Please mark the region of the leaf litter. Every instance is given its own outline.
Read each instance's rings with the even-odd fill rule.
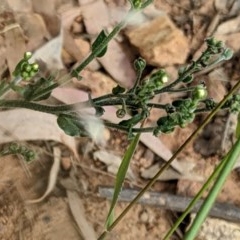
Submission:
[[[93,29],[97,26],[90,20],[86,18],[86,14],[87,5],[83,7],[83,3],[90,4],[88,1],[79,1],[80,5],[74,5],[70,2],[66,3],[63,1],[60,3],[56,4],[57,1],[51,4],[50,8],[45,0],[42,7],[39,5],[38,1],[34,1],[34,9],[32,9],[32,1],[26,1],[27,7],[23,10],[19,4],[13,5],[17,8],[14,8],[10,3],[7,10],[15,11],[19,14],[26,11],[30,14],[38,14],[44,21],[36,21],[36,36],[39,36],[38,40],[34,40],[34,35],[28,35],[27,30],[32,28],[26,20],[26,26],[21,25],[18,18],[10,20],[9,22],[6,22],[7,18],[3,18],[5,26],[4,27],[0,26],[0,50],[5,54],[1,55],[6,58],[8,65],[5,65],[5,61],[0,62],[1,75],[5,72],[7,68],[13,68],[15,62],[21,58],[23,49],[31,48],[40,50],[40,47],[45,47],[45,41],[52,39],[53,43],[57,41],[56,46],[49,44],[51,46],[44,51],[41,49],[39,58],[45,59],[48,65],[47,56],[51,57],[52,64],[51,69],[54,64],[55,59],[57,68],[64,67],[61,57],[61,53],[64,45],[65,52],[71,59],[71,64],[81,60],[77,54],[70,53],[70,49],[71,42],[76,41],[76,35],[71,33],[71,23],[75,17],[83,17],[83,24],[86,29],[84,30],[83,35],[79,34],[77,37],[89,43],[94,40],[98,32],[91,31],[88,29]],[[2,127],[8,130],[21,141],[32,141],[41,139],[46,141],[51,140],[62,143],[67,146],[72,150],[75,157],[79,158],[78,161],[81,161],[81,157],[76,146],[76,142],[69,139],[60,131],[56,125],[55,119],[52,119],[51,115],[40,116],[35,112],[18,112],[21,110],[10,110],[9,113],[9,117],[6,121],[7,112],[1,112],[0,121]],[[31,234],[38,240],[41,235],[45,239],[51,235],[50,239],[57,239],[65,236],[65,239],[78,239],[79,236],[71,225],[71,218],[67,215],[69,204],[65,204],[63,195],[58,195],[59,191],[58,186],[54,184],[53,192],[48,198],[38,205],[43,210],[44,216],[39,211],[36,216],[43,217],[44,220],[51,216],[52,220],[48,224],[48,230],[40,231],[35,226],[41,226],[41,222],[36,218]],[[182,21],[184,16],[186,19],[192,16],[196,17],[203,23],[203,27],[201,29],[201,35],[203,38],[209,22],[204,16],[213,17],[207,15],[212,12],[211,5],[214,1],[209,1],[212,3],[200,3],[199,7],[195,8],[195,3],[191,6],[187,0],[184,0],[183,5],[185,8],[184,12],[180,6],[174,8],[168,3],[157,0],[156,4],[162,13],[169,13],[170,17],[178,25],[179,29],[187,35],[188,39],[192,38],[195,42],[200,46],[203,41],[196,36],[192,35],[191,31],[187,31],[189,26],[187,22]],[[158,211],[161,216],[161,218],[153,210],[153,223],[148,222],[144,224],[136,223],[136,222],[143,208],[136,206],[131,217],[126,219],[129,223],[133,223],[131,230],[121,225],[119,227],[120,231],[117,231],[114,237],[119,237],[119,239],[127,239],[127,237],[134,239],[146,239],[146,233],[158,239],[169,227],[168,223],[163,221],[168,218],[160,211]],[[192,148],[188,148],[172,166],[176,174],[172,179],[178,179],[178,189],[180,185],[182,190],[183,191],[177,190],[183,194],[190,194],[185,192],[188,188],[189,181],[182,179],[189,173],[196,174],[195,170],[198,168],[199,176],[206,176],[201,172],[210,170],[202,170],[208,167],[207,161],[216,162],[218,157],[203,160]],[[233,1],[233,3],[230,7],[229,18],[225,10],[224,11],[225,6],[221,5],[222,10],[220,14],[220,22],[216,22],[213,32],[218,28],[216,37],[223,35],[222,36],[228,45],[232,47],[235,51],[239,51],[239,45],[236,40],[239,33],[238,24],[238,16],[239,1]],[[132,75],[127,71],[132,71],[132,66],[131,61],[126,64],[128,65],[122,65],[118,62],[120,58],[124,64],[129,60],[125,50],[122,52],[118,51],[113,51],[111,57],[106,60],[98,59],[99,66],[103,66],[106,72],[112,76],[116,82],[123,84],[121,85],[129,86],[133,83],[134,77],[129,82],[128,74]],[[187,135],[187,132],[180,136],[175,135],[174,142],[166,141],[164,136],[164,146],[158,145],[161,144],[160,140],[146,137],[144,143],[144,137],[142,141],[146,146],[140,145],[144,152],[149,147],[154,153],[154,157],[151,166],[159,165],[159,160],[158,156],[167,161],[171,155],[183,140],[183,137]],[[106,201],[99,202],[91,198],[91,201],[82,199],[84,210],[80,210],[79,214],[88,213],[95,219],[90,222],[96,223],[94,225],[94,231],[99,232],[103,229],[95,222],[97,221],[104,222],[104,217],[106,213]],[[91,167],[99,166],[97,162],[91,161],[90,156],[98,151],[99,151],[98,146],[94,146],[89,153],[90,157],[86,157],[84,160],[89,166],[89,174],[87,180],[97,185],[101,184],[101,180],[109,185],[110,182],[105,179],[99,174],[95,176],[91,171]],[[75,6],[74,16],[68,21],[66,34],[62,34],[58,35],[60,31],[60,21],[57,20],[56,13],[61,10],[61,17],[67,8],[74,10]],[[68,90],[68,94],[61,95],[66,89],[60,89],[59,96],[56,92],[52,93],[62,101],[65,97],[71,100],[80,101],[87,98],[87,94],[85,94],[81,91]],[[105,18],[106,23],[105,26],[100,26],[106,29],[111,29],[112,23],[107,22],[109,18],[105,16],[110,16],[110,10],[108,9],[110,6],[118,11],[116,1],[105,1],[108,2],[98,1],[102,4],[105,4],[106,15],[102,16]],[[14,36],[14,34],[18,37],[21,47],[12,49],[8,46],[9,56],[6,52],[5,41],[11,40],[16,45],[13,40],[6,38],[5,35],[10,38]],[[14,183],[8,192],[10,194],[4,196],[10,199],[9,203],[2,202],[8,207],[16,202],[11,197],[10,192],[14,197],[12,189],[17,186],[19,195],[24,195],[23,189],[14,180]],[[39,192],[38,183],[41,178],[40,170],[36,173],[36,166],[33,171],[32,163],[30,167],[35,174],[30,182],[30,184],[38,190],[34,191],[39,197]],[[126,49],[132,54],[132,48],[122,48],[125,36],[121,34],[121,37],[116,39],[114,45],[115,49]],[[87,86],[91,89],[95,86],[95,91],[101,95],[105,88],[99,84],[96,89],[96,83],[100,77],[97,75],[96,81]],[[23,179],[23,175],[18,174],[19,169],[13,163],[14,168],[10,171],[5,162],[2,167],[8,171],[8,172],[20,177]],[[106,117],[111,120],[117,120],[114,114],[116,110],[113,108],[107,108]],[[17,139],[9,136],[0,132],[2,143],[10,142]],[[45,188],[49,189],[49,182],[47,183],[47,176],[50,171],[46,171],[44,183],[41,183],[41,189]],[[223,24],[231,24],[226,28],[233,29],[230,35],[220,31],[225,25]],[[139,159],[137,157],[133,162],[131,168],[135,175]],[[32,113],[32,118],[29,118],[30,121],[22,121],[23,114],[28,114],[25,116],[30,116]],[[160,181],[154,188],[164,189],[163,185]],[[200,186],[202,184],[196,179],[190,179],[194,187],[197,181]],[[74,47],[74,51],[78,49],[80,50],[83,44],[76,44]],[[113,147],[117,148],[124,142],[120,138],[117,144]],[[155,228],[156,225],[160,226],[156,219],[161,219],[161,226],[156,231]],[[116,67],[122,71],[114,73],[110,71]],[[119,205],[116,211],[121,211],[125,205]],[[23,236],[29,234],[23,227],[22,232]],[[17,33],[10,33],[15,27],[19,29]],[[35,199],[28,194],[23,199]],[[32,126],[38,126],[41,131],[37,132]],[[74,197],[76,201],[80,201],[79,197],[76,193]],[[53,229],[58,229],[59,235],[53,233]],[[113,151],[114,156],[120,156],[119,152]],[[85,8],[85,18],[80,10]],[[190,10],[192,14],[186,15],[186,9]],[[83,82],[76,87],[82,88],[85,83]],[[9,125],[13,124],[13,119],[17,119],[11,128],[9,130]],[[6,6],[9,4],[4,0],[2,6]],[[62,26],[64,26],[64,22],[66,18],[62,17]],[[93,9],[94,3],[91,2],[92,10],[98,10],[97,8]],[[70,40],[66,41],[66,37],[71,34]],[[86,45],[85,55],[89,50],[87,44]],[[118,59],[116,62],[111,61],[111,58]],[[86,191],[90,190],[92,186],[88,186]],[[61,226],[64,226],[65,232],[62,231]],[[90,235],[85,235],[85,239],[88,239]],[[23,126],[24,132],[19,130]],[[84,174],[79,177],[85,179]],[[229,183],[229,189],[231,187],[233,183]],[[220,9],[219,2],[216,8]],[[112,132],[109,140],[112,141]],[[47,29],[48,33],[45,31],[39,29]],[[66,231],[70,235],[64,235]],[[19,56],[16,59],[12,58],[15,56]],[[29,129],[33,129],[32,133],[28,130]],[[205,13],[202,15],[198,15],[198,13]],[[90,17],[95,15],[97,14],[90,14]],[[221,19],[222,14],[226,15]],[[30,43],[37,43],[36,46]],[[109,148],[104,150],[109,152]],[[48,164],[48,169],[52,167]],[[57,175],[55,170],[55,180]],[[4,180],[6,176],[2,174]],[[166,181],[165,186],[169,186]],[[34,205],[30,208],[34,210]],[[146,226],[152,226],[153,228],[149,228]],[[0,23],[2,23],[1,18],[0,14]],[[54,22],[57,24],[48,24]],[[189,127],[193,129],[194,125]],[[59,174],[61,178],[61,169]],[[5,237],[7,237],[7,233],[5,232]],[[121,14],[125,11],[121,10]],[[188,22],[192,22],[190,18]],[[86,27],[86,23],[90,27]],[[191,50],[191,46],[189,46],[190,52]],[[120,53],[125,55],[117,55]],[[46,162],[45,158],[42,162]],[[29,186],[29,182],[25,183]],[[49,215],[45,214],[49,211]],[[9,229],[13,229],[8,225]],[[138,227],[137,231],[134,227]],[[33,15],[32,17],[28,19],[33,19]],[[54,211],[55,215],[51,213]],[[18,233],[14,232],[16,236]],[[12,57],[13,53],[16,54]],[[21,120],[19,123],[16,121]],[[82,218],[86,221],[85,217]],[[3,159],[4,162],[7,159]],[[63,215],[57,215],[61,213]],[[86,216],[87,219],[90,216]],[[111,64],[116,63],[116,65]],[[237,201],[237,196],[235,200]]]

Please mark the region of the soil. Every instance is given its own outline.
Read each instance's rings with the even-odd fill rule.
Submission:
[[[49,139],[28,140],[24,138],[15,140],[36,150],[37,156],[36,160],[28,163],[20,156],[12,155],[1,157],[0,168],[0,239],[7,240],[33,240],[81,239],[94,240],[102,233],[110,204],[109,200],[99,194],[99,187],[103,186],[114,187],[115,173],[106,163],[93,156],[100,149],[118,156],[122,157],[129,143],[126,134],[115,130],[106,130],[103,137],[106,143],[104,148],[85,138],[75,138],[76,152],[66,147],[65,140],[53,141]],[[0,73],[2,77],[8,77],[13,67],[24,51],[36,51],[59,33],[59,12],[64,15],[64,23],[69,31],[71,38],[64,36],[65,42],[60,50],[65,73],[84,58],[89,49],[91,36],[78,10],[80,6],[95,1],[53,1],[51,6],[45,1],[16,1],[14,6],[11,1],[4,0],[0,7],[0,52],[2,56],[0,60]],[[240,15],[232,10],[220,9],[219,1],[200,1],[182,0],[181,4],[174,1],[154,0],[155,7],[168,16],[189,41],[188,58],[186,64],[200,51],[204,39],[209,36],[209,27],[213,22],[215,16],[220,13],[220,20],[215,23],[214,29],[230,19],[235,18]],[[220,161],[223,153],[232,146],[233,137],[233,131],[225,126],[230,116],[226,111],[218,114],[202,132],[178,157],[179,162],[194,164],[194,171],[205,180]],[[166,209],[145,204],[135,204],[129,212],[117,226],[105,239],[124,240],[162,239],[176,220],[180,212],[174,209]],[[223,79],[209,72],[197,77],[196,81],[209,80],[207,84],[211,92],[211,96],[219,101],[239,78],[239,60],[240,50],[236,48],[230,38],[225,41],[235,49],[234,56],[229,62],[216,67]],[[90,79],[87,84],[73,81],[71,86],[77,89],[91,91],[95,97],[108,92],[125,77],[113,81],[113,75],[103,62],[96,61],[83,74],[86,79]],[[143,171],[156,163],[166,162],[141,142],[131,163],[132,179],[127,179],[124,187],[132,189],[139,189],[146,185],[148,181],[140,176]],[[151,191],[173,194],[190,197],[195,195],[203,183],[193,179],[174,178],[167,181],[158,181],[152,186]],[[194,122],[183,129],[177,129],[171,134],[158,137],[171,152],[175,152],[205,118],[206,114],[198,115]],[[237,167],[232,173],[218,198],[219,202],[230,203],[240,207],[239,181],[240,175]],[[51,167],[53,163],[53,147],[59,148],[61,152],[61,166],[57,176],[56,183],[48,196],[38,203],[29,203],[28,200],[36,199],[42,196],[46,190],[48,185]],[[132,47],[125,34],[122,32],[118,40],[125,42],[126,46],[122,48],[127,54],[130,59],[139,54],[138,50]],[[186,220],[170,239],[182,239],[189,221]],[[46,63],[43,75],[56,68],[59,60],[56,53],[52,59],[51,67]],[[15,55],[13,50],[7,46],[6,41],[14,40],[14,36],[21,39]],[[125,1],[107,0],[103,3],[114,8],[125,5]],[[118,202],[115,211],[116,217],[127,207],[128,202]],[[75,200],[82,204],[83,208],[82,212],[69,200],[72,193],[77,193]],[[14,24],[21,22],[18,35],[4,34],[10,31]],[[172,64],[165,67],[171,70],[170,76],[176,76],[178,65]],[[157,111],[152,113],[148,123],[150,124],[159,117]],[[86,49],[82,49],[76,43],[79,36]],[[179,97],[178,94],[164,97],[163,101]],[[31,21],[20,19],[23,13],[28,15]],[[201,234],[201,239],[228,239],[209,237]],[[60,103],[53,96],[47,103]],[[9,133],[6,124],[6,129],[0,129],[14,137],[14,131]],[[5,142],[0,140],[2,150],[6,146]],[[83,215],[76,217],[73,211],[79,212]],[[236,121],[233,117],[231,124],[236,127]],[[239,34],[239,28],[231,34]],[[149,70],[156,67],[148,65]],[[92,19],[99,17],[93,14]],[[221,142],[225,135],[225,142]],[[36,13],[38,17],[33,19]]]

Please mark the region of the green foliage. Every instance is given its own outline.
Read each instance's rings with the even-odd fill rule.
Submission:
[[[112,93],[115,95],[117,95],[125,92],[127,90],[119,85],[118,85],[112,89]]]
[[[13,154],[15,155],[17,154],[22,156],[26,161],[27,162],[29,162],[35,159],[36,155],[34,151],[31,149],[30,149],[23,145],[15,143],[10,143],[10,144],[5,146],[3,150],[0,151],[0,156],[4,156]]]
[[[102,30],[95,40],[92,45],[92,50],[93,52],[96,51],[99,45],[102,44],[103,41],[106,40],[107,36],[104,30]],[[107,51],[107,46],[103,48],[97,55],[97,57],[101,57],[104,56]]]
[[[37,63],[29,63],[30,58],[32,57],[32,53],[30,52],[26,52],[24,55],[23,59],[19,61],[19,62],[16,67],[13,73],[13,76],[17,77],[20,76],[25,80],[29,80],[36,75],[39,69],[39,67]]]
[[[240,151],[240,138],[238,138],[238,139],[234,145],[229,152],[224,160],[224,164],[221,169],[214,184],[205,200],[204,201],[192,224],[190,228],[187,232],[184,237],[184,240],[191,240],[195,239],[200,228],[207,216],[212,207],[225,182],[233,167],[237,161],[239,157]]]
[[[123,185],[129,166],[131,160],[133,156],[139,141],[140,135],[141,134],[137,134],[132,140],[127,149],[125,153],[120,166],[117,173],[116,178],[113,197],[106,221],[105,225],[108,230],[109,227],[113,221],[113,212]]]
[[[142,58],[140,57],[134,61],[134,66],[137,72],[141,72],[145,69],[146,65],[146,61]]]
[[[50,98],[51,92],[47,92],[46,94],[41,95],[42,91],[44,93],[46,89],[52,85],[53,83],[53,78],[50,77],[49,79],[42,78],[38,79],[35,83],[29,83],[23,90],[23,96],[25,100],[30,101],[38,101],[46,99]]]
[[[51,106],[34,102],[49,98],[53,89],[66,82],[58,83],[54,77],[44,78],[42,77],[38,78],[38,64],[30,62],[32,54],[27,51],[17,65],[13,73],[14,78],[9,82],[4,80],[0,84],[0,97],[10,90],[19,93],[23,100],[0,100],[0,108],[5,108],[20,107],[53,114],[57,116],[57,122],[60,128],[67,134],[71,136],[91,136],[91,132],[87,128],[86,116],[78,114],[81,107],[95,109],[95,116],[99,117],[105,114],[104,106],[117,106],[116,115],[119,119],[119,123],[104,122],[105,125],[126,132],[131,141],[121,163],[116,177],[115,190],[113,198],[106,222],[107,229],[98,239],[102,239],[116,224],[128,210],[124,211],[119,218],[114,221],[113,216],[113,211],[116,204],[131,160],[139,140],[140,134],[144,132],[150,132],[155,135],[172,133],[177,127],[184,128],[195,119],[196,115],[202,112],[210,111],[210,115],[206,120],[199,128],[203,127],[219,109],[226,109],[234,113],[240,113],[240,94],[235,94],[238,84],[231,91],[220,103],[215,102],[214,99],[209,98],[207,89],[205,84],[198,84],[194,83],[194,74],[215,66],[220,62],[225,61],[231,58],[233,54],[232,50],[226,48],[222,42],[210,37],[206,41],[206,48],[198,59],[194,60],[190,64],[179,69],[177,79],[169,83],[168,73],[163,69],[155,69],[151,74],[145,75],[147,62],[141,57],[134,61],[134,67],[136,71],[136,80],[134,86],[128,89],[118,85],[112,89],[111,93],[92,99],[89,93],[89,100],[85,102],[69,105],[64,104],[62,105]],[[99,34],[92,45],[90,54],[81,64],[71,71],[70,75],[80,80],[82,79],[80,73],[95,57],[103,57],[107,50],[108,44],[126,24],[129,18],[136,13],[150,4],[153,0],[129,0],[131,8],[125,19],[115,26],[113,30],[107,34],[103,29]],[[20,154],[28,161],[34,158],[34,153],[29,149],[23,146],[16,144],[12,144],[2,150],[0,155],[15,154]],[[236,154],[239,154],[239,140],[229,154],[228,162],[223,168],[216,185],[221,186],[234,163]],[[155,103],[153,98],[164,93],[172,93],[174,92],[186,92],[188,96],[173,101],[166,104]],[[152,127],[143,127],[142,123],[149,117],[152,108],[163,109],[166,113],[159,118]],[[198,130],[184,143],[180,149],[146,186],[143,191],[149,189],[154,182],[165,168],[167,168],[184,146],[196,135]],[[238,138],[240,134],[239,123],[236,132]],[[131,113],[128,119],[120,119],[126,117],[127,113]],[[135,201],[144,193],[140,192]],[[97,124],[96,120],[93,124]],[[220,171],[218,167],[216,171]],[[224,177],[221,178],[221,173]]]
[[[153,2],[153,0],[144,0],[146,1],[142,0],[129,0],[130,3],[132,7],[132,9],[137,10],[146,8],[147,6]]]
[[[74,136],[86,136],[88,135],[84,128],[84,124],[80,122],[77,118],[71,117],[65,114],[60,114],[57,119],[57,122],[59,126],[67,135]]]

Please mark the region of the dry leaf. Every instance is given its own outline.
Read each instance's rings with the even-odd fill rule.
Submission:
[[[240,29],[240,16],[237,17],[224,22],[218,26],[218,27],[215,33],[217,35],[224,35],[232,33],[235,33],[239,31]]]
[[[23,30],[27,40],[27,48],[30,52],[36,49],[42,45],[45,41],[45,39],[49,39],[50,37],[49,33],[47,29],[43,19],[41,15],[37,14],[27,13],[16,13],[15,16],[18,23],[19,23]]]
[[[180,179],[186,179],[192,181],[196,181],[200,182],[204,180],[204,177],[197,173],[195,173],[194,168],[196,165],[195,163],[187,161],[188,162],[181,161],[180,163],[183,170],[182,174],[181,174],[172,168],[169,168],[164,171],[159,177],[158,180],[164,181]],[[142,170],[141,177],[143,177],[145,179],[152,179],[155,175],[160,169],[161,168],[160,164],[157,163],[146,169],[143,171]]]
[[[72,24],[75,18],[81,15],[81,9],[82,8],[78,7],[75,6],[71,8],[66,10],[67,9],[61,9],[57,12],[59,12],[61,16],[61,19],[62,27],[67,30],[70,30]]]
[[[158,179],[159,180],[164,181],[173,180],[181,178],[181,174],[180,174],[171,168],[168,168],[162,173]],[[146,169],[141,172],[141,177],[145,179],[152,179],[157,172],[158,172],[161,167],[160,168],[160,164],[157,163]]]
[[[238,0],[215,0],[214,2],[216,10],[222,14],[226,14],[228,18],[229,17],[239,14],[240,8],[240,1]]]
[[[109,172],[115,175],[117,174],[119,167],[122,161],[122,157],[116,155],[112,153],[105,150],[98,150],[93,153],[93,156],[95,160],[98,160],[106,164],[108,172]],[[135,178],[135,177],[130,167],[129,167],[127,171],[126,177],[131,180],[134,180]]]
[[[64,68],[64,66],[61,57],[61,53],[63,42],[63,31],[61,31],[58,37],[55,38],[48,42],[43,46],[36,51],[35,52],[32,57],[31,60],[34,61],[41,60],[47,64],[48,68],[49,69],[54,70],[58,69],[59,70]]]
[[[125,87],[129,88],[133,86],[136,75],[133,69],[133,65],[131,61],[131,57],[124,51],[123,46],[114,39],[108,44],[108,49],[106,53],[103,57],[97,59],[103,66],[108,73],[121,85]],[[84,23],[88,34],[92,36],[96,36],[104,29],[108,29],[111,25],[109,15],[109,10],[103,0],[100,0],[87,5],[82,8],[82,14]],[[101,14],[99,15],[99,11]],[[99,16],[96,18],[95,16]]]
[[[11,11],[18,12],[23,12],[28,13],[32,11],[32,1],[30,0],[7,0],[9,7],[13,10]]]
[[[54,161],[49,174],[49,178],[47,188],[45,192],[40,198],[31,200],[27,200],[26,203],[32,204],[41,202],[51,193],[54,188],[56,184],[58,174],[60,167],[61,151],[59,147],[54,147],[53,150]]]
[[[90,90],[92,95],[96,97],[99,97],[103,95],[103,94],[107,94],[111,93],[113,88],[117,85],[115,81],[107,75],[99,71],[95,72],[94,72],[84,69],[81,73],[82,79],[83,77],[82,81],[79,81],[75,79],[73,79],[74,85],[78,88],[84,90],[88,89],[89,90]]]
[[[33,8],[35,12],[41,14],[41,15],[44,19],[49,31],[53,37],[57,36],[59,32],[61,23],[60,19],[57,14],[56,8],[58,3],[58,0],[52,0],[50,1],[46,0],[42,0],[41,2],[37,0],[33,0]]]
[[[1,55],[0,62],[0,76],[2,76],[3,72],[7,69],[6,58],[6,51],[4,38],[0,35],[0,57]]]
[[[84,208],[83,204],[76,191],[67,190],[67,194],[70,208],[72,214],[76,222],[78,227],[82,234],[85,240],[93,240],[97,239],[96,236],[95,232],[93,228],[87,220],[86,220]]]
[[[65,134],[59,127],[56,120],[56,116],[40,112],[36,112],[31,110],[23,109],[17,109],[13,110],[5,111],[0,112],[0,144],[15,141],[17,140],[22,141],[47,140],[51,140],[65,144],[74,154],[78,160],[78,156],[76,148],[75,139]]]
[[[102,29],[107,28],[110,24],[110,20],[108,14],[108,10],[107,6],[103,0],[97,0],[99,1],[95,1],[82,7],[82,13],[83,19],[86,29],[87,33],[93,35],[93,36],[96,35],[102,31]]]
[[[12,28],[11,30],[4,32],[5,41],[6,51],[7,62],[10,73],[12,73],[14,70],[17,64],[22,58],[24,54],[25,51],[26,53],[26,47],[25,38],[22,29],[19,27],[15,27],[17,28]]]
[[[214,37],[219,40],[224,42],[226,46],[232,49],[235,53],[239,51],[240,49],[239,41],[240,37],[240,32],[235,32],[237,33],[224,34],[219,35],[215,34]]]
[[[99,58],[98,61],[102,64],[105,69],[114,79],[118,84],[122,86],[127,88],[131,88],[134,84],[134,82],[136,78],[136,74],[133,68],[133,64],[131,60],[131,55],[129,58],[129,56],[121,45],[120,43],[113,39],[108,45],[108,49],[106,53],[103,57]]]

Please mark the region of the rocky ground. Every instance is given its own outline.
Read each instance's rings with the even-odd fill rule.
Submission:
[[[27,239],[41,240],[68,239],[80,239],[95,240],[103,230],[105,220],[110,205],[109,196],[121,158],[129,143],[126,134],[115,130],[105,129],[102,138],[104,146],[97,144],[86,138],[72,138],[64,134],[58,127],[54,116],[21,109],[0,112],[0,139],[1,149],[11,142],[18,142],[34,149],[37,154],[37,160],[27,164],[20,156],[1,156],[0,169],[0,239],[8,240]],[[235,52],[231,60],[197,76],[196,82],[205,81],[210,96],[218,102],[239,79],[240,53],[240,1],[211,0],[205,1],[182,0],[178,2],[169,0],[155,0],[153,4],[136,17],[121,32],[109,45],[107,53],[104,57],[94,60],[81,74],[83,80],[79,82],[75,79],[63,87],[54,90],[47,104],[71,103],[86,100],[89,90],[94,98],[110,92],[117,83],[127,88],[133,86],[136,75],[133,66],[133,60],[140,55],[147,60],[147,73],[158,68],[165,68],[172,82],[176,77],[179,67],[188,63],[199,55],[204,48],[204,39],[212,35],[223,42]],[[89,53],[91,43],[102,29],[111,30],[115,24],[121,20],[129,7],[126,0],[54,0],[50,1],[24,0],[2,0],[0,6],[0,69],[1,79],[10,79],[12,72],[25,51],[32,51],[34,59],[41,60],[41,75],[46,76],[53,72],[58,73],[58,80],[81,62]],[[156,195],[146,195],[105,239],[127,239],[162,239],[184,209],[178,205],[187,206],[186,198],[194,196],[221,159],[222,155],[232,146],[236,124],[236,116],[222,111],[212,120],[195,141],[191,143],[165,173],[159,179],[151,189]],[[168,160],[171,156],[204,119],[207,114],[200,114],[191,125],[183,129],[177,129],[172,134],[155,137],[150,134],[143,134],[127,175],[123,200],[118,203],[116,210],[116,216],[125,208],[136,192],[146,184],[164,162]],[[228,179],[218,199],[219,203],[234,204],[236,208],[236,217],[229,217],[226,205],[220,205],[220,214],[208,218],[197,239],[240,239],[239,232],[240,211],[239,164],[237,164]],[[173,93],[157,97],[153,100],[160,103],[167,103],[186,94]],[[194,214],[191,214],[171,239],[181,239]],[[116,121],[115,108],[106,108],[105,120]],[[150,127],[158,119],[162,112],[153,110],[147,122]],[[18,98],[14,93],[9,93],[5,98]]]

